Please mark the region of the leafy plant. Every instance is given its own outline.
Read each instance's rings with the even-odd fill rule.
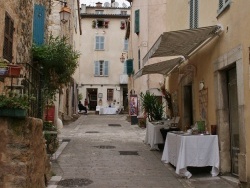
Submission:
[[[161,120],[163,115],[164,109],[163,111],[164,107],[163,104],[159,102],[156,96],[147,91],[145,94],[141,93],[140,96],[142,104],[142,108],[147,115],[149,121],[160,120]]]
[[[66,36],[61,38],[50,36],[48,43],[40,46],[33,44],[32,50],[33,60],[38,62],[38,66],[42,69],[40,69],[44,77],[44,82],[43,80],[44,88],[44,94],[48,100],[54,100],[56,94],[60,91],[63,86],[68,84],[71,80],[71,77],[74,73],[78,65],[77,61],[80,55],[80,53],[74,50],[70,44],[68,44]]]
[[[25,94],[21,94],[13,92],[10,92],[6,94],[0,94],[0,108],[12,108],[25,109],[29,109],[30,103],[36,98],[27,95]]]

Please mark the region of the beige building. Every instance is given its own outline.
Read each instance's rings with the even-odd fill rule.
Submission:
[[[211,125],[216,125],[219,139],[220,159],[220,173],[225,174],[230,173],[238,177],[243,186],[249,186],[250,176],[249,162],[250,160],[249,149],[250,143],[248,139],[250,131],[248,124],[250,123],[248,106],[250,106],[249,96],[249,29],[250,31],[247,9],[250,5],[250,2],[243,1],[223,0],[218,1],[214,0],[209,1],[203,0],[178,1],[168,0],[147,1],[137,0],[129,0],[132,4],[131,11],[131,27],[129,40],[133,45],[129,53],[134,59],[134,69],[136,73],[134,76],[133,84],[129,84],[130,89],[134,89],[136,94],[148,90],[157,86],[157,82],[161,82],[164,77],[165,85],[172,95],[172,101],[175,108],[175,114],[181,118],[180,126],[183,130],[193,125],[199,120],[204,120],[208,131],[211,131]],[[134,27],[138,22],[135,14],[139,9],[139,25]],[[140,46],[141,42],[148,45],[145,50]],[[134,54],[138,54],[138,49],[141,53],[139,58]],[[149,66],[146,65],[156,63],[159,65]],[[148,83],[142,87],[140,83]],[[154,10],[159,8],[159,12]],[[134,30],[139,28],[139,32]]]
[[[127,106],[126,102],[127,100],[127,87],[128,77],[126,73],[126,63],[121,63],[120,58],[122,54],[127,59],[128,42],[124,39],[126,28],[126,22],[130,14],[130,9],[124,3],[121,7],[117,2],[106,2],[103,4],[97,1],[96,6],[87,6],[84,4],[81,5],[81,25],[83,33],[79,40],[81,41],[81,46],[80,50],[81,54],[79,67],[78,78],[79,83],[78,88],[79,94],[82,94],[83,98],[88,100],[90,110],[96,110],[96,106]]]

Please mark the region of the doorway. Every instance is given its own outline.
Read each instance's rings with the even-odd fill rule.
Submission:
[[[240,153],[239,144],[239,127],[238,122],[239,124],[238,109],[238,99],[237,88],[237,84],[236,67],[233,68],[228,70],[227,71],[227,77],[228,97],[229,117],[230,138],[230,143],[231,163],[231,173],[234,175],[238,176],[239,171],[238,170],[238,154]]]
[[[97,88],[88,88],[87,90],[87,94],[89,103],[89,107],[88,105],[89,110],[94,110],[94,111],[96,110],[97,102]]]
[[[184,88],[184,96],[183,100],[184,106],[184,118],[183,116],[184,123],[183,128],[187,129],[191,127],[189,126],[192,126],[194,122],[193,121],[193,97],[192,88],[192,84],[188,84],[190,85],[185,85]]]

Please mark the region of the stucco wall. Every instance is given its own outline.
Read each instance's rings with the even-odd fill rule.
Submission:
[[[1,137],[0,146],[0,187],[7,188],[45,188],[45,175],[49,170],[50,166],[49,165],[45,147],[45,140],[43,136],[42,130],[43,124],[40,119],[31,118],[27,118],[23,120],[7,118],[0,118],[0,139]]]

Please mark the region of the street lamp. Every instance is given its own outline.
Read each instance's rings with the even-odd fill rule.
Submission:
[[[126,53],[122,53],[121,57],[120,58],[121,63],[124,63],[125,59],[124,55],[122,55]]]
[[[71,11],[69,7],[67,6],[67,2],[58,0],[60,2],[65,5],[62,7],[60,13],[59,11],[60,17],[61,22],[65,24],[69,19],[70,17]]]

